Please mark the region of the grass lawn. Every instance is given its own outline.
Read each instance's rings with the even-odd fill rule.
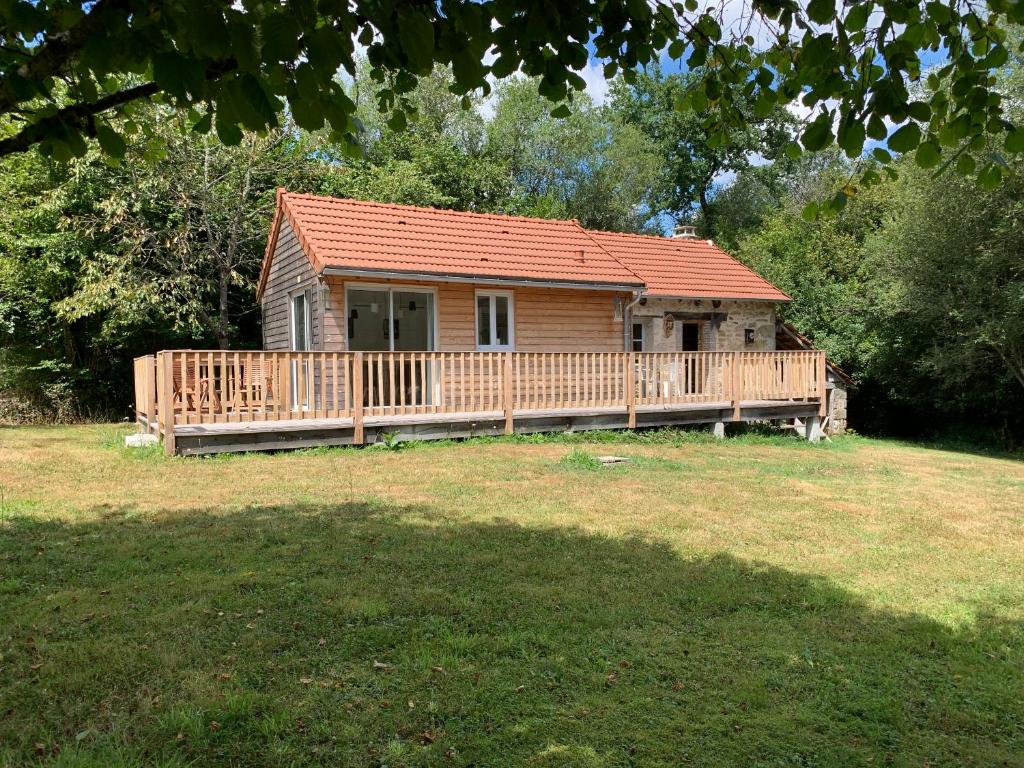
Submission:
[[[0,765],[524,766],[1024,766],[1024,462],[852,437],[815,447],[794,439],[748,437],[717,443],[699,436],[569,442],[502,441],[420,445],[395,452],[347,449],[192,460],[120,448],[120,427],[0,428]],[[604,453],[629,456],[630,465],[595,468],[589,457]]]

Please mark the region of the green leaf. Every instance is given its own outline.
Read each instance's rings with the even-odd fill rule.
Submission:
[[[300,98],[289,99],[292,117],[296,124],[301,128],[308,131],[315,131],[321,129],[324,124],[324,115],[322,111],[317,108],[316,104],[308,100]]]
[[[201,134],[207,134],[210,130],[212,126],[212,111],[208,110],[206,113],[193,123],[192,127],[192,131]]]
[[[872,6],[872,2],[863,2],[854,6],[848,13],[845,20],[845,29],[850,33],[862,31],[866,26]]]
[[[388,127],[395,132],[401,132],[405,130],[407,126],[407,118],[405,112],[400,109],[395,109],[391,114],[387,122]]]
[[[926,122],[931,119],[931,108],[927,103],[920,101],[910,102],[908,106],[908,112],[910,117],[917,121]]]
[[[809,151],[818,151],[826,147],[832,142],[831,113],[826,112],[821,115],[813,122],[809,125],[802,135],[801,140],[805,149]]]
[[[885,139],[888,134],[884,121],[876,114],[872,114],[869,118],[866,128],[866,133],[869,138],[876,140],[880,140]]]
[[[976,162],[972,155],[964,153],[957,161],[956,166],[957,171],[963,175],[970,175],[976,170]]]
[[[808,222],[812,222],[816,220],[818,216],[819,210],[817,203],[813,202],[809,202],[802,210],[801,215],[804,220]]]
[[[863,123],[852,119],[845,124],[845,131],[842,126],[837,137],[839,144],[844,150],[848,158],[855,158],[860,156],[863,151],[865,140],[865,129]]]
[[[120,159],[124,157],[127,147],[125,142],[119,134],[107,125],[100,124],[96,126],[96,135],[101,148],[106,154],[114,158]]]
[[[216,132],[221,142],[228,146],[234,146],[240,144],[242,137],[242,132],[238,125],[231,121],[223,119],[218,111],[216,122]]]
[[[567,118],[571,115],[571,111],[567,104],[562,103],[551,110],[550,115],[555,118],[562,119]]]
[[[876,160],[884,164],[889,164],[892,160],[892,155],[886,150],[880,147],[877,147],[872,150],[872,154]]]
[[[1018,128],[1014,128],[1007,133],[1004,143],[1004,147],[1007,152],[1016,154],[1024,152],[1024,129]]]
[[[994,163],[990,163],[984,167],[978,175],[978,182],[985,190],[991,190],[997,187],[1002,177],[1002,169]]]
[[[277,62],[290,62],[295,59],[299,51],[299,40],[302,35],[302,30],[294,14],[283,10],[266,15],[260,25],[261,52],[264,63]]]
[[[259,81],[255,76],[247,73],[240,78],[240,91],[252,111],[259,119],[248,127],[258,130],[266,126],[274,126],[277,122],[277,110]]]
[[[937,24],[948,24],[952,17],[952,11],[947,5],[941,2],[929,2],[926,6],[926,10],[930,19]]]
[[[398,36],[403,51],[415,71],[425,74],[429,72],[433,65],[433,56],[435,41],[433,26],[427,16],[417,10],[412,10],[401,15],[398,24]]]
[[[933,141],[926,141],[919,144],[915,154],[915,161],[918,166],[922,168],[931,168],[936,166],[940,162],[941,154],[938,144]]]
[[[906,153],[916,148],[921,140],[921,132],[919,127],[914,123],[909,123],[896,130],[893,134],[889,136],[888,145],[891,150],[900,153]]]
[[[806,9],[808,17],[817,24],[825,24],[829,22],[833,19],[835,12],[835,4],[833,0],[810,0]]]

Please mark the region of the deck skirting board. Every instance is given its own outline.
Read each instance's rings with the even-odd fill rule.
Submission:
[[[206,424],[175,425],[176,451],[183,455],[199,455],[229,452],[282,450],[324,446],[339,446],[356,444],[354,418],[345,417]],[[364,444],[380,443],[386,435],[402,441],[417,440],[456,439],[505,434],[505,416],[503,411],[484,411],[471,413],[463,412],[364,416]],[[514,432],[520,434],[548,432],[627,429],[630,415],[621,406],[565,409],[523,409],[514,412]],[[636,424],[638,428],[697,425],[734,421],[733,405],[725,400],[664,406],[636,406]],[[741,405],[739,422],[811,417],[818,412],[817,401],[744,401]]]

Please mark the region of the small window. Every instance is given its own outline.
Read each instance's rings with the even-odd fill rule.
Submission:
[[[513,330],[514,324],[511,293],[503,292],[501,293],[477,293],[476,300],[477,349],[485,351],[513,350]]]
[[[310,349],[311,335],[311,326],[309,292],[307,291],[291,296],[291,315],[292,349],[296,351],[305,351]]]
[[[643,323],[632,323],[631,340],[631,348],[633,352],[640,352],[644,351],[644,327]]]

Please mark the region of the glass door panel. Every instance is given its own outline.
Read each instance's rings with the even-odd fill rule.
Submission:
[[[390,351],[390,295],[387,289],[353,289],[348,290],[346,297],[346,309],[348,332],[348,348],[352,351]]]

